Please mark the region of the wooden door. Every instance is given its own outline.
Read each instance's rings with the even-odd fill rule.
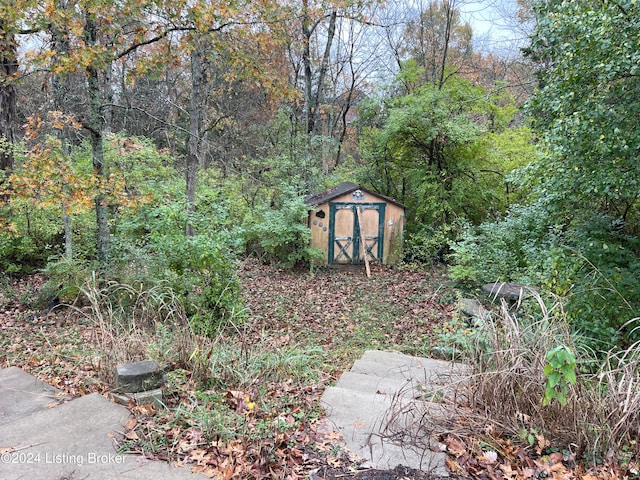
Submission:
[[[329,264],[363,264],[365,249],[368,253],[369,261],[382,263],[385,203],[357,203],[335,202],[330,204],[330,219],[328,252]],[[357,207],[361,209],[360,214],[362,221],[362,230],[358,221]]]
[[[356,251],[354,243],[356,239],[357,220],[354,209],[349,206],[340,206],[331,211],[331,222],[329,238],[330,248],[333,247],[333,252],[330,251],[330,263],[345,264],[349,264],[354,263],[354,252]]]

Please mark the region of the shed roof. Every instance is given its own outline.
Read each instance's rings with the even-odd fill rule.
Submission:
[[[344,182],[320,192],[311,194],[304,198],[307,205],[319,205],[340,196],[354,191],[359,189],[367,193],[378,197],[388,202],[396,205],[406,210],[406,206],[392,198],[372,191],[352,182]]]

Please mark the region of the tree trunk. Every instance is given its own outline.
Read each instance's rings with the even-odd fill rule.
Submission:
[[[304,120],[307,134],[313,132],[313,123],[312,102],[313,104],[312,84],[311,47],[311,38],[313,30],[311,26],[311,21],[309,14],[308,0],[303,0],[302,28],[303,38],[303,51],[302,55],[304,74]]]
[[[309,127],[310,129],[308,133],[312,133],[315,129],[319,115],[320,107],[323,98],[322,94],[324,90],[324,81],[328,67],[330,54],[335,34],[337,14],[337,10],[333,10],[331,15],[324,52],[318,75],[318,84],[316,90],[315,96],[312,103],[310,111],[311,117]]]
[[[86,69],[86,73],[88,85],[89,109],[89,120],[86,126],[90,133],[90,140],[94,172],[101,181],[106,175],[104,161],[103,138],[104,121],[101,112],[102,106],[99,73],[98,68],[90,64]],[[106,199],[104,193],[98,193],[95,198],[97,241],[97,258],[100,264],[107,265],[109,258],[110,235],[109,230]],[[98,28],[96,23],[89,12],[85,10],[85,40],[89,46],[97,45]]]
[[[68,74],[63,73],[53,74],[52,80],[53,100],[53,110],[63,112],[64,111],[70,88]],[[68,36],[66,32],[53,27],[51,33],[53,47],[56,55],[61,57],[68,55],[70,48]],[[71,214],[67,212],[66,207],[63,205],[64,236],[65,256],[68,261],[73,260],[72,221]],[[68,159],[71,155],[70,136],[68,126],[60,130],[56,130],[56,134],[61,143],[64,157]],[[65,8],[62,4],[57,8]]]
[[[67,261],[71,262],[73,259],[73,254],[72,231],[72,222],[71,215],[65,211],[63,212],[64,222],[64,235],[65,257]]]
[[[186,161],[186,186],[187,208],[187,219],[185,231],[187,236],[194,236],[193,221],[193,216],[195,211],[196,189],[196,178],[199,161],[201,116],[201,105],[203,74],[200,52],[200,48],[198,45],[191,53],[191,86],[189,119],[188,151]]]
[[[16,106],[17,100],[16,89],[14,84],[18,66],[16,52],[16,44],[14,34],[8,30],[8,26],[6,20],[0,20],[0,171],[0,187],[12,170],[14,161],[13,148],[16,139],[15,135],[17,119],[17,110]],[[5,195],[2,200],[7,200]],[[2,144],[6,141],[7,145]]]
[[[445,74],[448,57],[448,51],[451,38],[451,33],[453,21],[455,13],[455,0],[450,0],[443,2],[443,9],[445,10],[446,16],[444,46],[442,54],[442,60],[440,64],[440,69],[438,81],[438,89],[442,90],[445,80]]]

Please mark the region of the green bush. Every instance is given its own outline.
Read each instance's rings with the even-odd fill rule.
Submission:
[[[484,283],[496,281],[519,281],[533,285],[540,284],[544,274],[544,267],[549,251],[557,238],[553,226],[547,221],[548,217],[541,206],[540,205],[513,206],[503,221],[487,222],[475,227],[468,226],[463,232],[460,240],[451,245],[452,253],[449,257],[452,263],[450,273],[453,279],[461,282]]]
[[[19,274],[32,272],[43,265],[47,256],[52,253],[38,246],[32,237],[25,235],[18,236],[7,232],[0,232],[0,270],[7,274]]]
[[[543,287],[564,298],[568,318],[574,329],[588,339],[589,346],[597,350],[606,350],[611,345],[625,346],[638,340],[640,333],[626,326],[629,320],[640,316],[640,287],[638,280],[640,273],[640,260],[636,254],[639,242],[635,236],[625,235],[621,223],[605,216],[592,216],[587,219],[578,219],[572,228],[563,235],[563,243],[551,251]]]
[[[467,228],[460,241],[452,245],[450,274],[457,281],[476,284],[498,281],[514,281],[538,286],[563,300],[568,321],[589,348],[599,351],[606,351],[613,345],[625,345],[636,340],[638,333],[625,326],[630,319],[640,316],[640,286],[637,279],[640,274],[640,260],[637,255],[639,239],[625,233],[625,226],[618,220],[605,216],[591,215],[587,217],[568,218],[565,223],[555,225],[550,221],[551,216],[540,204],[534,205],[514,207],[503,221]]]
[[[405,261],[412,263],[416,263],[427,264],[444,262],[450,253],[450,247],[451,243],[455,242],[468,225],[462,221],[455,221],[454,223],[437,226],[426,225],[421,227],[418,231],[408,234],[405,242],[404,255]]]
[[[41,289],[38,296],[40,305],[45,305],[54,299],[58,299],[61,303],[74,303],[85,283],[91,278],[93,270],[89,262],[77,259],[71,261],[63,256],[61,257],[54,257],[50,259],[43,271],[47,275],[48,279]]]
[[[237,234],[226,230],[224,226],[217,225],[215,218],[205,218],[197,213],[191,220],[195,228],[195,235],[185,236],[186,210],[179,204],[174,204],[145,208],[122,224],[114,243],[114,256],[117,260],[113,267],[120,281],[130,284],[143,284],[147,289],[160,284],[169,289],[182,300],[186,312],[198,333],[213,334],[221,322],[236,315],[242,308],[239,292],[239,284],[235,275]]]
[[[266,206],[258,208],[253,216],[248,219],[244,234],[248,253],[257,255],[263,262],[272,262],[285,267],[291,267],[300,262],[308,262],[322,258],[322,253],[309,246],[310,232],[307,226],[308,207],[304,202],[302,197],[290,194],[286,194],[277,207],[271,208]]]

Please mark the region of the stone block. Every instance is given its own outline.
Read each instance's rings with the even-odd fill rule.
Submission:
[[[144,392],[157,389],[162,387],[166,380],[165,369],[159,366],[157,362],[153,361],[141,361],[117,366],[116,379],[116,390],[120,393],[133,393]]]
[[[487,316],[489,312],[478,300],[474,299],[462,298],[459,303],[459,309],[462,314],[469,318],[481,318]]]
[[[134,393],[121,393],[111,392],[109,395],[114,402],[127,406],[132,401],[137,405],[153,404],[157,409],[164,408],[163,395],[162,388],[147,391]]]

